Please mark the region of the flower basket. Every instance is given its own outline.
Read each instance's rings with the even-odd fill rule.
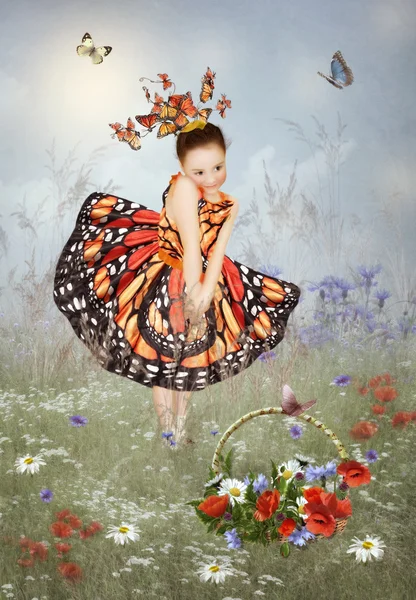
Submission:
[[[272,460],[272,476],[268,486],[271,490],[264,491],[259,498],[253,490],[253,473],[247,485],[233,479],[221,481],[224,472],[231,478],[231,464],[232,448],[224,460],[221,452],[227,440],[241,425],[258,416],[273,414],[288,414],[280,406],[261,409],[248,413],[230,426],[218,442],[210,469],[210,480],[205,484],[206,490],[204,499],[186,502],[195,508],[198,518],[208,527],[208,531],[220,535],[239,536],[238,542],[255,542],[268,545],[276,541],[280,546],[280,553],[285,557],[289,555],[289,542],[297,538],[290,534],[305,532],[305,537],[297,545],[305,547],[316,539],[330,538],[342,532],[352,511],[349,495],[349,489],[370,481],[371,475],[367,467],[355,461],[351,461],[345,447],[333,432],[320,421],[307,414],[292,415],[313,425],[331,439],[336,446],[342,462],[336,468],[336,473],[344,478],[342,482],[337,488],[334,480],[333,492],[326,491],[326,479],[323,475],[320,480],[323,487],[306,487],[303,468],[309,462],[297,459],[295,476],[282,466],[280,472]],[[237,487],[229,488],[232,484],[244,487],[244,498]],[[230,494],[230,489],[240,496],[238,503]],[[221,487],[228,482],[228,487]],[[331,464],[333,470],[336,464]]]

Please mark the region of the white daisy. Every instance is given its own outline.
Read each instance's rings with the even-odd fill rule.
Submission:
[[[373,556],[377,560],[381,560],[384,554],[382,547],[386,547],[383,541],[382,542],[378,536],[374,537],[367,534],[364,541],[358,539],[356,536],[353,538],[354,542],[349,548],[346,553],[356,552],[356,560],[359,562],[364,562],[371,561]]]
[[[233,479],[227,478],[221,482],[218,492],[219,497],[228,493],[232,507],[236,503],[245,503],[245,492],[248,486],[243,482],[237,479]]]
[[[223,473],[220,473],[206,483],[205,482],[204,487],[209,487],[219,482],[223,477],[224,476]]]
[[[298,510],[299,514],[303,519],[305,521],[307,520],[308,516],[305,511],[304,507],[307,502],[306,498],[302,496],[303,497],[300,497],[296,498],[296,502],[298,506]]]
[[[206,582],[210,579],[216,583],[223,583],[226,575],[234,575],[233,571],[228,567],[229,563],[226,565],[220,565],[216,563],[210,563],[212,564],[207,564],[197,570],[197,574],[200,574],[200,579],[202,582]]]
[[[39,472],[39,465],[46,465],[46,462],[38,455],[34,456],[26,455],[25,457],[16,459],[15,464],[17,473],[23,474],[25,471],[29,474],[33,474]]]
[[[291,481],[297,472],[304,472],[304,470],[301,466],[298,460],[294,459],[281,463],[278,467],[278,472],[287,482]],[[284,467],[285,470],[281,474],[281,467]]]
[[[131,540],[134,542],[140,539],[139,534],[135,532],[135,526],[122,522],[121,527],[113,526],[109,526],[109,533],[104,537],[108,538],[113,537],[116,544],[120,544],[123,545]]]

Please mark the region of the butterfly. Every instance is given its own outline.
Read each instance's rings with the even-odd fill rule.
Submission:
[[[162,96],[159,95],[155,92],[154,96],[153,107],[151,110],[151,113],[160,113],[164,100]],[[148,102],[152,103],[149,90],[146,86],[141,87],[144,91]]]
[[[162,138],[170,134],[174,134],[178,131],[178,127],[174,124],[176,123],[166,121],[161,124],[157,134],[157,138]]]
[[[111,51],[113,47],[107,46],[95,47],[92,39],[89,33],[85,33],[82,39],[82,44],[77,46],[76,51],[79,56],[90,56],[93,64],[99,64],[103,62],[103,58],[108,55]]]
[[[198,110],[198,119],[203,121],[207,122],[213,110],[212,108],[206,108]]]
[[[351,69],[347,65],[345,60],[342,55],[340,51],[334,52],[331,62],[331,70],[332,76],[327,76],[320,72],[318,74],[340,90],[352,84],[354,77]]]
[[[215,87],[214,83],[215,73],[211,71],[211,70],[208,66],[205,75],[201,79],[202,84],[202,88],[200,94],[200,101],[204,103],[212,99],[213,91]]]
[[[165,90],[172,86],[173,84],[166,73],[162,74],[157,74],[158,77],[162,80],[163,84],[163,89]]]
[[[217,103],[216,110],[219,110],[221,118],[225,118],[225,112],[226,108],[231,108],[231,101],[227,99],[225,94],[221,94],[222,98]]]
[[[307,410],[307,409],[316,404],[316,400],[311,400],[303,404],[299,404],[297,401],[293,391],[286,383],[283,387],[283,398],[281,406],[282,406],[283,413],[292,416],[296,416],[301,414]]]
[[[148,115],[136,115],[135,118],[142,126],[146,128],[149,132],[152,131],[156,123],[159,119],[158,118],[158,114],[154,113],[152,113]]]
[[[108,125],[116,132],[112,134],[113,139],[117,135],[118,140],[123,141],[128,143],[131,149],[135,150],[139,150],[141,148],[141,144],[140,133],[135,130],[135,124],[129,117],[127,121],[127,125],[125,128],[121,123],[117,122]]]

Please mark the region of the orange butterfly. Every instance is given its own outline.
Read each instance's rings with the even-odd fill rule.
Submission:
[[[179,129],[181,129],[186,126],[189,122],[189,121],[183,113],[180,113],[179,115],[174,121],[175,126]]]
[[[198,119],[202,120],[206,122],[207,122],[211,114],[213,109],[211,108],[206,108],[198,110]]]
[[[176,133],[177,129],[176,125],[174,123],[170,122],[163,122],[160,127],[157,134],[157,138],[162,138],[169,134]]]
[[[148,115],[136,115],[135,117],[138,122],[144,127],[148,129],[148,131],[152,131],[155,125],[158,120],[158,114],[152,113]]]
[[[135,150],[139,150],[141,148],[141,144],[140,133],[135,130],[135,125],[130,117],[127,121],[127,126],[125,127],[120,123],[117,122],[109,125],[116,132],[111,135],[114,139],[116,135],[119,141],[123,141],[128,143],[131,149]]]
[[[218,100],[216,108],[216,110],[219,110],[221,118],[225,118],[225,112],[226,108],[231,108],[231,101],[227,99],[225,94],[220,95],[222,96],[221,100]]]
[[[176,117],[178,110],[167,103],[165,102],[162,106],[160,113],[159,112],[160,119],[172,119]]]
[[[208,66],[205,75],[201,79],[202,84],[202,88],[200,94],[200,101],[204,103],[212,99],[213,91],[215,87],[214,83],[215,73],[211,71],[211,70]]]
[[[169,77],[166,73],[162,74],[157,74],[158,77],[162,80],[163,84],[163,88],[164,90],[167,89],[173,85]]]
[[[183,114],[192,118],[193,118],[198,114],[198,110],[193,104],[191,92],[187,92],[182,101],[181,101],[179,105],[179,109]]]

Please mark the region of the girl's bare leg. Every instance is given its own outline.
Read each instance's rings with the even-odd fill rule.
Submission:
[[[175,434],[175,438],[177,442],[183,440],[186,436],[185,428],[185,424],[187,413],[188,406],[189,402],[192,392],[188,391],[180,392],[182,391],[176,391],[176,421]]]
[[[153,386],[152,390],[154,406],[160,422],[160,425],[163,431],[173,431],[173,427],[176,414],[176,407],[174,407],[175,397],[175,391],[160,387],[161,386]]]

